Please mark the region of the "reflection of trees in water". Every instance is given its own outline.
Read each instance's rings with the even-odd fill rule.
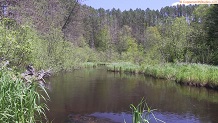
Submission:
[[[164,80],[160,80],[149,77],[141,75],[137,75],[135,76],[127,74],[118,74],[110,73],[106,71],[102,70],[91,70],[85,70],[77,71],[73,73],[69,73],[53,78],[52,82],[52,86],[53,90],[51,93],[52,103],[52,108],[61,112],[68,115],[72,113],[79,114],[90,114],[96,112],[108,112],[119,113],[123,112],[130,111],[129,105],[132,103],[136,105],[144,96],[149,106],[156,109],[161,112],[167,112],[180,115],[193,114],[197,117],[201,118],[205,118],[205,114],[208,121],[208,118],[213,118],[217,111],[213,110],[213,108],[217,109],[217,104],[212,103],[207,100],[214,102],[216,101],[217,93],[214,93],[205,89],[194,88],[190,87],[182,86],[178,85],[174,82]]]

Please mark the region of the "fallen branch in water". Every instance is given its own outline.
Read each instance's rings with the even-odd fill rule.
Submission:
[[[34,65],[29,64],[31,65],[29,65],[26,67],[26,71],[25,72],[21,74],[21,76],[25,81],[30,83],[34,81],[38,81],[39,83],[46,84],[46,80],[45,82],[44,78],[49,78],[47,77],[51,76],[51,69],[45,71],[44,69],[43,71],[43,69],[37,72],[35,70],[33,66]]]

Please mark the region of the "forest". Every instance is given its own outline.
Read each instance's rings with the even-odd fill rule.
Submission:
[[[2,11],[1,28],[1,57],[10,61],[14,65],[20,67],[32,63],[38,68],[46,68],[50,67],[59,70],[67,70],[78,63],[85,62],[95,62],[99,61],[104,62],[108,62],[125,61],[140,65],[145,64],[172,63],[178,63],[182,62],[189,63],[198,63],[214,65],[218,65],[217,48],[217,42],[218,38],[217,29],[217,14],[218,5],[191,5],[187,6],[183,5],[165,7],[158,10],[150,10],[148,7],[146,10],[136,9],[137,10],[120,11],[119,9],[105,10],[103,8],[97,9],[84,5],[80,1],[58,0],[50,0],[48,1],[14,2],[8,3],[7,9]]]
[[[176,79],[176,81],[200,81],[208,85],[200,85],[218,88],[217,79],[218,68],[214,67],[218,64],[218,5],[187,5],[168,6],[164,7],[159,10],[144,9],[128,10],[123,11],[116,9],[106,10],[102,8],[96,9],[86,5],[82,1],[76,0],[29,0],[28,2],[19,0],[8,0],[0,3],[2,7],[1,11],[0,30],[0,64],[4,61],[10,61],[8,67],[12,68],[17,72],[23,71],[27,65],[32,64],[38,70],[51,68],[53,72],[66,71],[70,71],[82,67],[84,63],[90,62],[97,63],[122,63],[130,67],[132,63],[141,69],[146,69],[145,73],[161,78],[168,74],[163,70],[159,70],[164,75],[159,75],[157,69],[165,69],[169,72],[174,71],[168,75],[166,79]],[[193,78],[187,77],[187,73],[184,75],[174,75],[176,71],[171,69],[177,69],[180,74],[185,70],[192,69]],[[201,72],[198,76],[194,71],[204,69],[208,74]],[[202,74],[204,78],[199,78]],[[180,77],[185,75],[186,78]],[[116,70],[112,65],[112,69]],[[4,74],[0,74],[2,78]],[[5,120],[0,117],[0,120]],[[164,66],[169,69],[163,68]]]

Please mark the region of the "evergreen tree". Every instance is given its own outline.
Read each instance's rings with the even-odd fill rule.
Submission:
[[[218,47],[218,5],[212,5],[210,9],[209,10],[207,17],[207,21],[206,22],[205,27],[207,30],[207,44],[209,47],[212,53],[213,53],[212,58],[210,62],[210,63],[215,64],[217,65],[218,63],[218,49],[217,51]]]

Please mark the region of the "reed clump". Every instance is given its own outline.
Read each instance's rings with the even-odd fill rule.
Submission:
[[[174,80],[179,83],[184,84],[195,86],[204,86],[210,88],[218,89],[218,67],[209,65],[199,64],[194,63],[192,64],[183,63],[173,64],[167,63],[169,64],[155,65],[150,66],[148,65],[144,66],[145,70],[145,74],[153,76],[156,78],[160,78]]]
[[[79,66],[82,68],[94,68],[98,66],[98,63],[92,62],[83,62],[85,63],[81,63]]]
[[[42,120],[42,118],[46,118],[45,114],[45,110],[47,107],[45,103],[41,103],[39,99],[46,99],[42,95],[37,92],[37,85],[33,83],[31,84],[24,83],[22,79],[21,79],[13,72],[6,69],[0,69],[0,121],[1,123],[5,122],[10,123],[35,123]]]
[[[136,106],[132,104],[131,103],[130,107],[132,110],[132,123],[149,123],[152,118],[157,122],[160,122],[165,123],[165,122],[155,117],[154,113],[152,112],[156,110],[155,109],[151,109],[147,104],[145,101],[144,97],[137,106]],[[123,121],[126,123],[125,120]]]
[[[137,74],[137,73],[141,73],[141,67],[138,65],[133,64],[129,62],[121,62],[119,63],[113,63],[106,65],[108,71],[119,72],[127,72]]]

